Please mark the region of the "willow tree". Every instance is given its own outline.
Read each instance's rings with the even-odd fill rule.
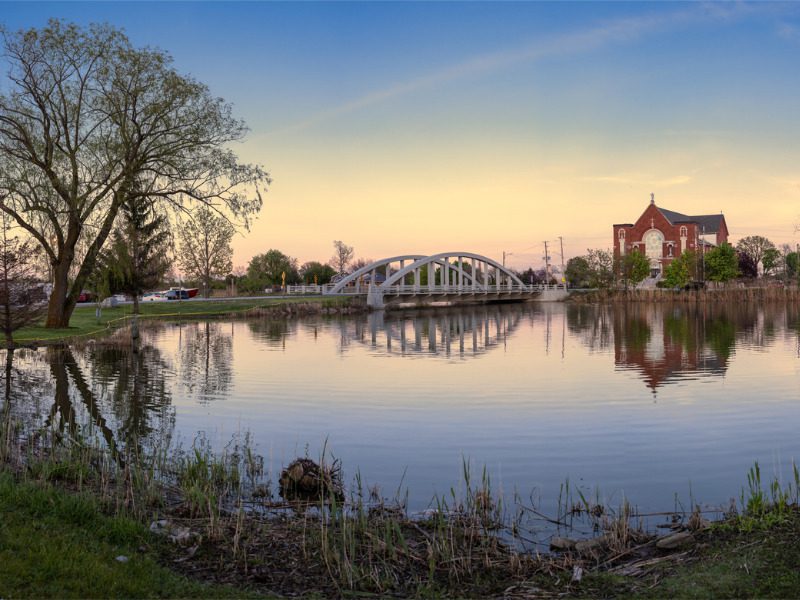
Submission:
[[[53,282],[46,323],[48,327],[67,327],[76,302],[113,227],[121,206],[142,194],[190,213],[197,204],[210,206],[242,225],[261,208],[261,195],[270,179],[261,166],[242,164],[227,144],[244,138],[246,126],[232,115],[231,105],[211,95],[207,86],[173,69],[171,56],[160,50],[134,47],[122,32],[108,25],[77,26],[52,19],[45,28],[11,32],[2,30],[5,63],[9,65],[8,80],[0,97],[0,206],[42,246],[52,267]]]

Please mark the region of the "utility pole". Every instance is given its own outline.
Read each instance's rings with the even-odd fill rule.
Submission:
[[[566,283],[565,276],[564,254],[563,247],[563,237],[559,236],[560,247],[561,259],[561,275],[562,283]]]
[[[705,227],[703,224],[702,229],[702,235],[701,239],[702,243],[701,246],[702,268],[702,274],[701,281],[705,282]]]
[[[549,285],[550,275],[550,269],[548,249],[548,242],[544,240],[545,254],[545,272],[546,284]]]

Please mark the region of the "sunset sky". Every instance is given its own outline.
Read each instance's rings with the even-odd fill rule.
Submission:
[[[401,254],[467,250],[499,259],[506,250],[511,267],[542,266],[543,242],[564,238],[565,258],[611,244],[612,223],[633,222],[646,207],[652,191],[659,206],[692,215],[724,212],[733,242],[746,235],[763,234],[777,243],[799,244],[800,200],[800,3],[473,3],[443,2],[315,3],[207,2],[73,3],[1,2],[0,21],[11,30],[42,25],[52,16],[82,23],[107,22],[125,29],[135,46],[158,46],[173,55],[178,71],[192,75],[230,102],[252,130],[238,151],[243,160],[263,164],[274,179],[261,214],[250,232],[235,238],[235,265],[246,265],[251,256],[275,247],[301,261],[330,259],[335,239],[354,245],[357,258],[378,258]]]

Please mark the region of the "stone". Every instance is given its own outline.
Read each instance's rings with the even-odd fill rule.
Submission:
[[[656,542],[656,547],[661,550],[672,550],[687,546],[693,545],[696,541],[693,535],[688,532],[679,532],[663,537]]]
[[[165,520],[158,520],[151,523],[150,527],[150,531],[163,534],[169,525],[169,521],[164,519]]]
[[[553,537],[550,541],[550,549],[554,551],[564,552],[574,550],[576,546],[576,541],[568,538],[560,537]]]
[[[578,541],[575,545],[575,550],[581,554],[585,554],[593,552],[602,548],[607,542],[606,535],[585,540]]]
[[[183,546],[188,545],[194,538],[194,534],[187,528],[179,527],[175,527],[171,529],[169,539],[173,542]]]
[[[123,563],[127,563],[129,560],[128,556],[120,555],[115,558],[115,560],[118,562]]]

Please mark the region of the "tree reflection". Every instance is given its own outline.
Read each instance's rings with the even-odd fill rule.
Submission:
[[[582,304],[566,304],[567,324],[569,331],[580,339],[590,350],[601,351],[610,347],[614,338],[613,331],[613,324],[614,318],[608,305],[599,306]]]
[[[2,398],[0,402],[0,445],[0,455],[5,455],[15,443],[27,438],[42,425],[46,411],[43,406],[49,404],[48,398],[52,395],[53,386],[50,375],[38,352],[34,350],[24,349],[12,349],[5,352],[2,375],[4,379]]]
[[[130,449],[141,450],[143,444],[157,445],[169,442],[175,422],[174,410],[167,379],[171,369],[158,348],[144,343],[134,351],[131,347],[99,346],[89,351],[87,355],[91,378],[103,399],[103,403],[110,408],[118,425],[118,440]]]
[[[225,394],[233,380],[233,323],[229,324],[227,329],[223,324],[207,322],[181,324],[181,344],[180,357],[181,381],[189,393],[196,395],[200,402],[207,402],[216,399]]]

